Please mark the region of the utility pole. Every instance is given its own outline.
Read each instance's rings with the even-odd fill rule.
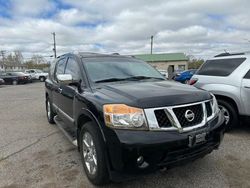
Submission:
[[[53,35],[53,39],[54,43],[53,42],[54,48],[53,47],[54,54],[54,58],[57,58],[56,51],[56,44],[55,35],[56,35],[54,31],[52,34]]]
[[[153,34],[151,37],[151,55],[153,52]]]

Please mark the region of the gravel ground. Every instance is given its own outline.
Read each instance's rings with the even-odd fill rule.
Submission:
[[[42,187],[46,188],[55,187],[93,187],[87,179],[82,167],[79,154],[76,149],[59,130],[56,126],[48,124],[45,113],[44,96],[44,83],[34,83],[32,84],[16,86],[0,86],[0,187],[11,188],[23,187],[27,188],[32,187]],[[203,158],[189,164],[163,172],[158,172],[130,181],[108,185],[107,187],[121,187],[119,188],[136,187],[186,187],[250,187],[250,126],[242,126],[226,134],[223,142],[219,150],[217,150]]]

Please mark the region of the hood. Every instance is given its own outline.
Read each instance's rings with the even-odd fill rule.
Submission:
[[[193,103],[211,99],[211,95],[206,91],[198,89],[192,86],[182,84],[170,81],[159,81],[155,82],[131,82],[110,84],[101,86],[97,88],[96,92],[100,93],[106,99],[110,99],[105,101],[112,103],[123,103],[132,106],[143,108],[151,108],[167,106],[171,106],[190,103]]]

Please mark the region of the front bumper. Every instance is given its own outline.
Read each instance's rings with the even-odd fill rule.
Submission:
[[[111,179],[116,180],[121,178],[132,177],[136,174],[141,174],[153,171],[167,166],[167,168],[192,161],[198,158],[200,158],[218,148],[223,138],[224,130],[224,118],[222,114],[220,114],[201,128],[189,132],[181,133],[174,131],[141,131],[119,130],[113,131],[113,135],[107,139],[107,145],[110,168]],[[206,132],[206,141],[201,143],[190,146],[190,137],[195,137],[195,135]]]

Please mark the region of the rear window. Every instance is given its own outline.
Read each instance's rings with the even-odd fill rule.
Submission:
[[[245,58],[234,58],[232,59],[223,59],[211,60],[207,60],[201,68],[197,71],[197,75],[201,75],[218,76],[228,76],[239,66],[247,59]]]

